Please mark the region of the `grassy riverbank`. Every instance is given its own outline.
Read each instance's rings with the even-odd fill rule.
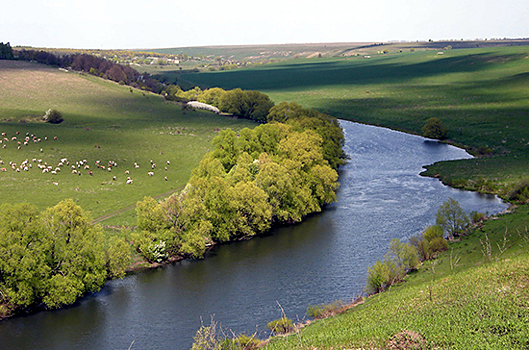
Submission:
[[[451,244],[450,249],[437,259],[426,263],[399,285],[392,287],[389,291],[369,297],[364,303],[335,317],[315,321],[295,334],[282,338],[276,337],[271,340],[266,349],[401,349],[413,347],[396,347],[397,339],[403,340],[406,336],[415,337],[424,349],[436,348],[455,349],[526,349],[529,336],[529,313],[528,309],[529,285],[529,237],[528,224],[529,206],[518,207],[515,212],[487,222],[457,242]]]
[[[294,60],[253,68],[232,71],[184,74],[182,79],[204,86],[239,87],[263,91],[276,101],[292,101],[327,112],[339,118],[420,134],[425,121],[432,117],[439,118],[449,130],[448,141],[467,148],[475,154],[484,154],[478,159],[455,162],[444,162],[428,167],[426,175],[440,177],[444,182],[453,186],[493,193],[506,197],[515,185],[529,174],[529,48],[525,46],[513,47],[494,47],[452,50],[431,50],[394,52],[357,57],[319,58]]]

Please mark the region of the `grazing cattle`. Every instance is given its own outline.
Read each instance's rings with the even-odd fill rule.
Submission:
[[[165,181],[169,181],[168,180],[167,176],[164,177]]]
[[[57,186],[59,184],[57,182],[53,182],[53,185]]]
[[[5,172],[8,170],[5,168],[0,168],[0,171]]]
[[[128,179],[126,182],[126,184],[132,184],[133,182],[133,180],[132,179]]]
[[[152,172],[148,172],[149,177],[150,176],[153,176],[155,174]]]
[[[117,177],[116,179],[116,176],[113,176],[113,181],[116,181]]]

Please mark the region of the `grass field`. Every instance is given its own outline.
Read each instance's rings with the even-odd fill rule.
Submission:
[[[265,349],[470,349],[527,349],[529,336],[529,313],[528,308],[529,282],[529,235],[527,224],[529,208],[526,204],[515,212],[487,222],[482,229],[478,229],[460,241],[450,245],[450,249],[437,259],[426,263],[416,272],[408,276],[405,282],[392,287],[389,291],[369,297],[365,303],[334,317],[316,321],[297,333],[284,338],[273,338]],[[422,347],[403,346],[399,347],[389,341],[404,332],[411,332]]]
[[[426,120],[431,117],[438,117],[449,130],[448,137],[452,142],[475,150],[492,150],[492,156],[456,163],[441,163],[429,169],[429,175],[439,175],[449,184],[475,189],[480,179],[490,180],[494,185],[496,193],[505,195],[512,184],[527,176],[529,167],[529,46],[512,47],[494,47],[440,51],[430,50],[372,55],[369,59],[363,57],[298,59],[252,68],[221,72],[183,74],[182,79],[203,87],[219,86],[228,89],[237,87],[259,90],[268,94],[275,102],[288,101],[325,111],[339,118],[377,125],[419,134]]]
[[[136,90],[97,78],[26,62],[0,61],[0,130],[10,142],[4,140],[0,147],[0,158],[6,171],[0,173],[0,192],[3,203],[29,202],[36,205],[41,209],[52,206],[64,198],[72,198],[95,219],[120,210],[120,215],[109,218],[102,223],[106,225],[135,225],[133,205],[145,196],[166,195],[183,187],[189,178],[192,170],[210,147],[210,142],[220,129],[229,127],[239,129],[256,125],[244,120],[237,120],[206,113],[183,111],[180,106],[163,101],[160,96]],[[40,119],[48,108],[55,108],[63,114],[65,121],[58,125],[43,123]],[[54,170],[65,157],[71,165],[63,165],[57,174],[43,173],[36,165],[47,163]],[[17,169],[26,158],[32,166],[29,170],[17,172],[10,167],[10,162],[17,163]],[[90,169],[76,168],[79,174],[72,174],[72,165],[85,159]],[[118,164],[108,172],[109,160]],[[98,159],[106,170],[95,167]],[[132,177],[133,184],[126,184],[127,177]],[[27,133],[31,141],[23,145]],[[35,144],[32,135],[41,141]],[[147,176],[150,171],[154,172],[154,176]],[[151,160],[157,165],[152,169]]]

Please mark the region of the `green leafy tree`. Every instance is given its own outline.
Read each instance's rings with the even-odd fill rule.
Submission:
[[[48,109],[45,114],[43,118],[44,121],[53,124],[59,124],[63,122],[65,120],[64,119],[61,113],[58,111],[54,109]]]
[[[442,204],[439,208],[436,214],[436,224],[443,228],[446,233],[451,240],[456,236],[459,236],[465,230],[468,225],[469,221],[468,217],[459,204],[455,199],[449,198],[449,200]]]
[[[42,292],[45,288],[45,282],[50,272],[50,268],[46,263],[46,246],[47,240],[46,233],[39,219],[37,208],[28,204],[23,203],[14,205],[5,204],[0,207],[0,304],[9,304],[18,307],[26,307],[38,301]]]
[[[44,226],[51,239],[47,259],[51,277],[46,284],[46,290],[43,301],[47,306],[53,308],[72,303],[82,294],[89,291],[97,291],[104,283],[106,279],[106,264],[103,237],[100,227],[91,225],[89,217],[70,198],[62,201],[55,206],[46,210],[43,215]]]
[[[441,121],[437,118],[433,117],[427,120],[425,124],[422,128],[423,136],[429,138],[435,139],[439,139],[441,140],[446,138],[448,131],[443,125]]]

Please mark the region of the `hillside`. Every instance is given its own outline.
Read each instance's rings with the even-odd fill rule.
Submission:
[[[510,191],[529,171],[529,121],[527,117],[529,110],[529,50],[527,46],[495,47],[438,51],[392,52],[365,57],[298,59],[258,67],[219,72],[190,73],[181,75],[181,79],[204,88],[218,86],[229,89],[238,87],[266,92],[276,102],[287,101],[318,109],[340,118],[421,134],[421,129],[428,118],[438,117],[449,130],[448,137],[450,142],[467,147],[472,153],[486,155],[476,160],[444,163],[429,168],[428,175],[437,176],[450,185],[508,196]]]
[[[529,257],[527,253],[529,246],[529,234],[527,230],[529,207],[524,205],[514,213],[490,221],[460,241],[451,244],[450,249],[437,259],[426,263],[399,285],[392,287],[389,291],[371,296],[362,304],[334,317],[315,321],[310,325],[289,336],[273,338],[265,349],[290,349],[446,349],[526,349],[529,326],[528,300],[529,292]]]
[[[94,218],[126,208],[130,210],[102,223],[108,225],[135,225],[133,206],[146,195],[155,196],[172,193],[186,184],[193,169],[210,147],[210,141],[222,129],[229,127],[237,130],[254,124],[248,121],[237,120],[206,113],[183,111],[178,105],[165,102],[160,96],[123,86],[97,78],[26,62],[0,61],[0,132],[4,133],[0,153],[0,158],[6,171],[0,171],[0,192],[5,201],[12,203],[27,202],[37,205],[40,210],[53,205],[65,198],[71,198]],[[50,107],[63,113],[65,121],[57,125],[43,123],[41,118]],[[42,173],[44,163],[53,169],[46,173]],[[28,171],[19,168],[26,159]],[[128,176],[133,180],[133,184],[126,184]],[[151,161],[158,166],[152,170]],[[155,176],[147,176],[152,171]]]

